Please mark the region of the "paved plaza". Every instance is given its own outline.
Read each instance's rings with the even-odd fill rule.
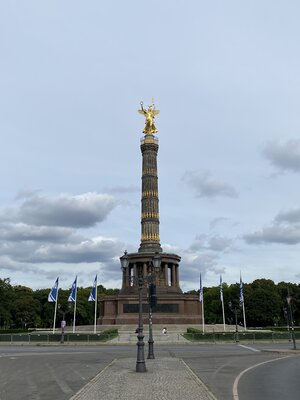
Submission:
[[[203,383],[181,359],[168,357],[152,360],[147,360],[147,373],[136,373],[132,368],[136,361],[132,358],[116,359],[111,363],[70,400],[98,400],[102,399],[109,400],[115,400],[119,399],[126,400],[150,399],[165,400],[182,400],[186,399],[201,400],[212,400],[216,399],[213,395]]]

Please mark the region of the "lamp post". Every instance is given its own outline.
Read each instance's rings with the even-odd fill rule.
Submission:
[[[137,339],[138,337],[137,349],[136,372],[146,372],[146,368],[144,352],[144,345],[143,322],[142,295],[142,291],[144,283],[148,285],[149,291],[149,329],[148,352],[148,359],[154,359],[153,346],[154,343],[152,331],[152,307],[154,304],[153,300],[156,298],[156,293],[150,292],[150,287],[155,287],[154,281],[156,276],[153,272],[153,267],[155,271],[159,270],[161,259],[158,253],[155,253],[150,266],[150,274],[144,279],[142,275],[142,269],[138,268],[138,277],[132,277],[133,280],[137,278],[138,288],[138,303],[139,307],[138,328],[138,332]],[[126,271],[129,264],[129,258],[126,250],[121,258],[120,257],[122,271]]]
[[[238,343],[239,341],[238,321],[237,317],[240,310],[239,309],[236,305],[237,304],[232,305],[234,304],[230,301],[228,304],[230,311],[232,311],[234,313],[235,319],[235,342]]]
[[[151,266],[151,270],[150,279],[148,283],[149,291],[149,329],[148,350],[148,354],[147,358],[150,359],[155,359],[154,352],[154,344],[152,326],[152,308],[156,306],[157,303],[156,288],[155,284],[153,282],[155,279],[160,267],[161,262],[161,258],[158,253],[155,253],[154,257],[153,258]],[[153,275],[153,271],[152,267],[154,267],[154,269],[155,273]]]
[[[63,344],[64,344],[64,337],[66,324],[65,315],[69,312],[63,309],[62,310],[61,304],[58,304],[58,308],[62,314],[61,327],[61,336],[60,343]],[[68,304],[67,308],[70,308],[70,304]]]
[[[296,344],[294,328],[293,314],[292,310],[292,306],[291,304],[292,298],[289,293],[289,287],[286,289],[288,290],[288,294],[286,298],[288,308],[287,313],[289,323],[288,324],[291,330],[291,335],[293,343],[293,350],[296,350]]]

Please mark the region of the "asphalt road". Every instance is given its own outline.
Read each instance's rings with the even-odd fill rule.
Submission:
[[[182,358],[220,400],[226,400],[233,399],[233,389],[236,384],[236,400],[270,400],[276,400],[285,397],[290,399],[299,399],[299,395],[295,398],[295,392],[300,393],[300,380],[296,378],[299,373],[300,361],[299,356],[293,356],[280,360],[285,355],[273,352],[260,352],[261,348],[290,348],[289,344],[281,345],[241,346],[233,344],[219,345],[198,345],[188,346],[163,344],[155,346],[155,357],[173,357]],[[59,346],[55,347],[29,346],[0,346],[0,400],[63,400],[68,399],[111,362],[116,358],[129,357],[136,358],[136,345],[118,346],[104,345],[106,346]],[[237,382],[237,377],[245,370],[258,364],[262,364],[244,373]],[[132,366],[133,372],[135,368],[135,362]]]
[[[267,399],[275,400],[280,399],[299,400],[300,396],[300,385],[299,381],[300,361],[299,355],[297,356],[274,360],[274,361],[259,365],[249,370],[240,378],[238,386],[238,394],[240,400]]]

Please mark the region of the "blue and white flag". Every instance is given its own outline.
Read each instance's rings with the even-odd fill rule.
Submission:
[[[203,292],[202,281],[201,272],[200,275],[200,284],[199,297],[199,301],[202,302],[203,300]]]
[[[58,287],[59,277],[57,277],[57,278],[54,285],[51,290],[48,296],[48,302],[55,302],[57,301],[58,291]]]
[[[97,295],[97,276],[96,274],[92,289],[91,290],[88,300],[89,301],[96,301]]]
[[[240,304],[241,306],[244,302],[243,286],[242,278],[240,274]]]
[[[222,277],[220,274],[220,298],[222,304],[223,302],[223,288]]]
[[[72,288],[71,293],[68,299],[68,302],[76,302],[77,290],[77,275],[72,285]]]

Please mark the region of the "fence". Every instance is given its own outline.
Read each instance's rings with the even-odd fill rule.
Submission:
[[[285,341],[291,341],[292,339],[291,332],[257,332],[227,332],[210,332],[212,333],[193,332],[185,333],[183,336],[188,340],[195,342],[208,342],[212,343],[223,342],[238,342],[245,341],[243,342],[253,343],[257,341],[266,341],[270,342]],[[294,332],[295,336],[295,339],[300,339],[300,332]]]
[[[81,342],[104,342],[112,339],[118,335],[117,329],[116,331],[106,332],[102,332],[98,334],[94,334],[80,333],[76,334],[70,333],[59,334],[41,333],[31,333],[9,334],[0,334],[0,342],[18,343],[16,342],[35,343],[37,342],[42,343],[58,343],[63,341],[64,343]]]

